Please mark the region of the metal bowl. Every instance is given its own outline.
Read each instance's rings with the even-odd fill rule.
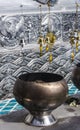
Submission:
[[[80,63],[78,63],[74,68],[72,72],[72,80],[75,86],[79,89],[80,89]]]
[[[53,110],[59,106],[65,101],[67,93],[68,93],[68,89],[67,84],[61,75],[50,73],[27,73],[29,74],[24,74],[19,76],[19,77],[16,81],[14,86],[13,93],[14,94],[16,99],[18,102],[19,103],[27,109],[29,110],[30,114],[26,117],[25,122],[31,124],[31,125],[40,126],[45,126],[54,124],[56,121],[54,117],[50,114],[52,111]]]

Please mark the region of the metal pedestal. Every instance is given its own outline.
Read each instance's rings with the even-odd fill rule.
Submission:
[[[57,122],[53,115],[50,114],[50,115],[39,116],[35,116],[34,114],[34,116],[30,114],[28,114],[25,119],[25,123],[26,123],[30,125],[37,126],[47,126],[55,124]]]

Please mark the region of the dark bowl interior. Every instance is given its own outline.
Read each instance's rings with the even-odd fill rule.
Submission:
[[[27,82],[28,81],[33,81],[31,82],[38,81],[42,82],[40,81],[45,82],[56,82],[61,80],[64,78],[60,75],[51,73],[30,73],[26,74],[23,74],[19,76],[19,79]]]
[[[80,63],[79,64],[78,62],[77,67],[80,67]]]

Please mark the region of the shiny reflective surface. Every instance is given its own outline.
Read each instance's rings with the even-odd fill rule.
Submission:
[[[67,95],[68,89],[67,85],[65,81],[62,76],[58,75],[59,74],[45,73],[30,73],[28,74],[24,74],[20,76],[19,77],[16,81],[13,92],[17,101],[27,109],[28,109],[30,113],[32,116],[29,115],[29,119],[27,118],[26,117],[26,122],[32,125],[39,126],[45,126],[49,125],[54,124],[54,118],[53,117],[53,122],[51,121],[50,121],[49,117],[52,118],[52,115],[50,115],[53,109],[54,109],[61,105],[65,100]],[[44,120],[42,125],[42,119],[43,121],[44,117],[48,118],[48,123],[49,121],[48,125]],[[38,119],[38,123],[37,125],[36,119]],[[31,119],[35,120],[32,122]],[[33,122],[35,121],[35,125]],[[30,118],[31,117],[33,118]]]
[[[79,62],[73,70],[72,75],[72,80],[75,86],[79,89],[80,89],[80,64]]]
[[[50,6],[52,6],[59,0],[33,0],[36,1],[42,4],[48,4],[49,1]]]
[[[30,114],[26,116],[28,117],[25,118],[25,123],[30,124],[34,126],[47,126],[55,124],[57,121],[53,116],[54,115],[48,114],[50,115],[41,116],[37,115],[39,116],[34,116]]]

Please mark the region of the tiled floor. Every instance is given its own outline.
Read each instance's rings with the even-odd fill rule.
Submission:
[[[71,95],[75,94],[80,93],[80,89],[79,91],[73,84],[68,84],[68,86],[69,92],[68,90],[69,95]]]
[[[19,110],[23,109],[23,107],[17,103],[15,99],[13,98],[11,99],[1,100],[0,103],[0,115],[7,114],[13,111]],[[74,85],[70,84],[68,84],[69,89],[69,93],[68,91],[69,95],[72,95],[77,93],[80,93],[80,89],[79,91]]]
[[[0,102],[0,115],[5,114],[6,114],[13,111],[20,110],[23,108],[22,106],[18,104],[14,98],[10,99],[2,100]]]

